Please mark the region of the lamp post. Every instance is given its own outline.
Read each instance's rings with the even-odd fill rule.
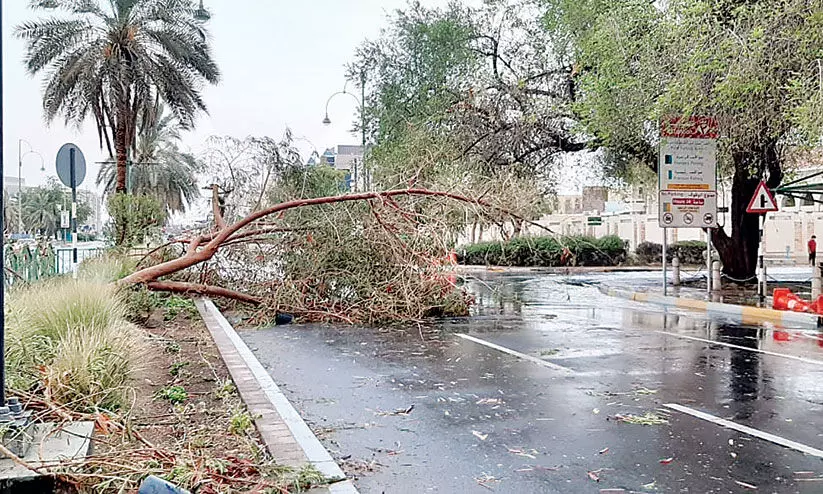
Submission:
[[[22,170],[23,158],[31,154],[39,157],[41,162],[41,172],[45,172],[45,165],[43,156],[39,152],[34,151],[30,143],[24,139],[18,139],[18,189],[17,193],[18,205],[18,233],[23,233],[22,206]],[[27,145],[29,150],[23,154],[22,150],[22,146],[24,142]]]
[[[211,16],[210,12],[204,7],[203,0],[200,0],[199,7],[194,12],[194,19],[201,22],[206,22],[210,20]]]
[[[344,85],[343,91],[337,92],[331,95],[328,99],[326,105],[325,117],[322,121],[324,125],[330,125],[331,121],[328,110],[330,102],[338,95],[348,95],[356,100],[361,116],[361,144],[363,155],[363,160],[365,164],[366,142],[365,113],[364,109],[365,93],[365,70],[361,74],[361,97],[359,98],[355,95],[347,91],[348,80]],[[355,160],[354,175],[354,191],[357,191],[359,178],[358,173],[358,164]],[[368,173],[364,166],[363,168],[365,173]],[[367,190],[369,187],[365,183]]]

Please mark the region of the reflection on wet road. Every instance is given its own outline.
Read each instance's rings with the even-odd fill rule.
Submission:
[[[472,318],[447,320],[428,328],[383,329],[324,326],[296,326],[244,332],[243,337],[308,422],[365,493],[470,492],[598,492],[602,489],[623,489],[627,492],[742,492],[749,484],[764,492],[823,492],[823,460],[722,425],[726,420],[814,450],[823,448],[823,342],[815,332],[789,328],[740,326],[719,318],[605,297],[595,287],[556,276],[488,273],[468,282],[477,299],[477,314]],[[709,415],[707,420],[665,407],[670,403]],[[633,283],[631,276],[609,275],[610,282]]]

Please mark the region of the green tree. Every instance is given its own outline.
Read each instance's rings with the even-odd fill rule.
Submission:
[[[442,9],[428,9],[415,2],[391,16],[390,25],[377,40],[367,42],[357,51],[357,59],[348,74],[353,78],[364,71],[369,76],[369,91],[366,101],[367,124],[374,146],[369,156],[376,176],[387,176],[378,169],[409,142],[409,136],[424,134],[457,149],[459,159],[465,157],[490,177],[499,172],[534,178],[547,186],[558,152],[584,149],[586,145],[572,136],[569,110],[571,66],[558,57],[554,41],[542,27],[534,1],[494,2],[475,9],[453,3]],[[398,184],[383,182],[379,186],[390,187]],[[414,157],[408,157],[411,175]]]
[[[71,192],[58,182],[55,178],[51,177],[46,185],[23,190],[20,196],[20,202],[22,206],[22,217],[24,228],[28,231],[48,236],[55,236],[60,229],[61,221],[61,211],[71,211]],[[78,198],[77,215],[78,224],[84,224],[92,214],[92,208],[83,198]],[[10,218],[12,222],[16,222],[16,217]]]
[[[548,28],[561,34],[578,66],[576,114],[586,135],[594,137],[592,145],[606,147],[610,170],[619,175],[629,169],[632,163],[643,163],[656,170],[657,120],[671,116],[708,115],[717,117],[721,125],[718,159],[723,177],[732,183],[731,223],[711,233],[722,259],[725,273],[734,278],[748,278],[756,271],[758,218],[744,212],[758,182],[763,178],[773,188],[781,183],[790,149],[818,143],[823,125],[823,89],[821,85],[819,61],[823,45],[823,5],[805,0],[754,0],[675,0],[661,4],[628,1],[608,2],[601,0],[548,0]]]
[[[192,154],[181,151],[179,147],[181,138],[176,121],[172,115],[163,115],[163,106],[161,105],[152,121],[141,125],[141,129],[138,135],[134,163],[129,167],[128,188],[131,193],[155,197],[160,203],[165,205],[168,215],[184,212],[193,202],[202,196],[197,180],[197,174],[203,171],[203,167]],[[114,194],[117,177],[116,163],[108,160],[100,169],[97,179],[97,186],[103,185],[107,194]]]
[[[201,82],[218,83],[219,71],[212,57],[207,34],[194,17],[194,3],[189,0],[33,0],[29,3],[33,9],[59,9],[63,14],[27,22],[17,27],[15,34],[26,42],[25,66],[30,74],[46,73],[43,100],[46,119],[51,122],[60,114],[69,122],[80,124],[89,116],[95,120],[102,148],[105,143],[110,155],[116,156],[116,192],[125,192],[128,152],[137,144],[138,118],[149,119],[160,100],[165,103],[183,128],[191,128],[198,112],[206,110],[200,92]]]

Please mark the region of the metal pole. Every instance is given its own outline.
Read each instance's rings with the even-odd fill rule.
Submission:
[[[77,264],[78,260],[77,237],[77,195],[76,172],[75,162],[76,156],[76,152],[73,147],[70,151],[70,178],[72,194],[71,227],[72,231],[73,263],[73,277],[77,278]]]
[[[22,139],[18,139],[18,191],[17,195],[18,203],[18,233],[23,233],[22,208]]]
[[[710,227],[707,231],[707,248],[706,255],[707,277],[707,293],[712,293],[712,245],[711,236],[712,230]]]
[[[759,278],[758,283],[758,296],[761,303],[765,302],[767,289],[766,270],[764,260],[765,245],[764,244],[764,228],[765,214],[761,214],[759,217],[759,236],[758,259],[758,274]]]
[[[0,310],[0,343],[0,407],[4,407],[6,403],[5,394],[5,305],[5,277],[4,236],[5,229],[4,220],[4,215],[0,213],[0,260],[3,264],[3,269],[0,269]],[[3,142],[4,138],[3,125],[3,58],[2,54],[3,50],[2,15],[2,2],[0,2],[0,177],[4,177],[4,160],[3,156],[4,148]],[[4,210],[5,206],[2,194],[0,194],[0,211]]]
[[[663,266],[663,293],[665,297],[667,294],[667,245],[667,229],[663,228],[662,258]]]

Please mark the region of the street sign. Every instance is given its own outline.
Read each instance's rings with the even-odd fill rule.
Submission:
[[[59,178],[64,185],[68,187],[77,187],[83,183],[86,173],[86,162],[82,151],[75,144],[67,143],[62,146],[58,152],[56,160],[56,170]],[[75,173],[75,183],[72,184],[71,175],[71,155],[74,154]]]
[[[663,228],[716,228],[718,224],[717,211],[717,193],[701,191],[670,191],[662,190],[660,194],[659,201],[660,209],[659,213],[660,223]]]
[[[758,186],[747,208],[747,213],[756,214],[764,214],[768,212],[775,212],[779,209],[774,196],[764,181],[761,181]]]
[[[687,118],[671,118],[664,121],[660,128],[659,185],[659,225],[664,228],[714,228],[718,227],[717,191],[716,180],[718,124],[716,119],[709,117],[691,117]]]
[[[602,224],[602,217],[589,217],[587,218],[588,226],[601,226]]]
[[[70,215],[69,211],[62,211],[60,212],[61,224],[61,228],[66,229],[70,228]]]

